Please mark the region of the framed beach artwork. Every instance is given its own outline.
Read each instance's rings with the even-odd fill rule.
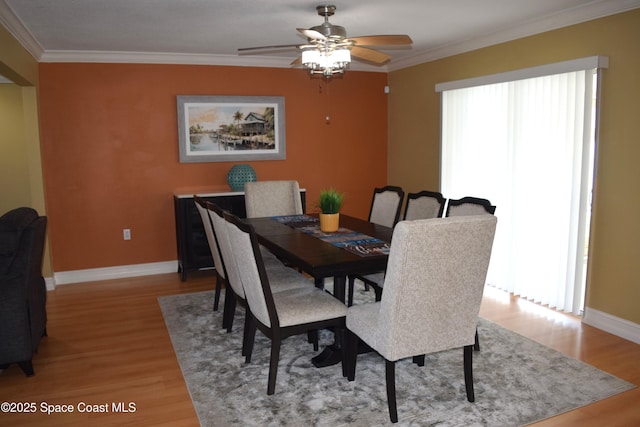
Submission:
[[[285,116],[284,97],[238,96],[177,96],[179,143],[179,158],[181,163],[192,162],[214,162],[264,160],[282,160],[286,158],[285,133]]]

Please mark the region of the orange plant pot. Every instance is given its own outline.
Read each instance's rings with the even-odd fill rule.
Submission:
[[[339,229],[339,213],[331,214],[323,214],[319,214],[320,226],[321,231],[326,233],[335,232]]]

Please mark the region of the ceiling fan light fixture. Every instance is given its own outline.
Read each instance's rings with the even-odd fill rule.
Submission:
[[[302,64],[308,68],[312,68],[319,67],[322,61],[320,52],[315,49],[310,49],[302,51]]]
[[[338,73],[343,73],[350,63],[351,59],[350,50],[346,48],[331,50],[324,50],[320,48],[307,49],[302,52],[302,65],[309,70],[310,74],[323,74],[326,78]]]
[[[351,61],[350,49],[338,49],[334,50],[328,58],[328,65],[332,67],[336,67],[343,68],[347,66]]]

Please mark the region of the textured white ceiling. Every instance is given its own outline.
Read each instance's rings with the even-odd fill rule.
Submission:
[[[237,48],[267,45],[295,44],[305,42],[296,31],[297,27],[308,28],[322,23],[323,18],[316,14],[315,7],[323,1],[275,0],[0,0],[0,20],[39,61],[70,61],[77,60],[127,62],[170,62],[286,66],[298,55],[295,49],[273,52],[258,56],[237,56]],[[391,62],[379,70],[386,71],[592,19],[640,7],[639,0],[335,0],[336,14],[329,20],[334,24],[344,26],[350,36],[385,34],[407,34],[415,41],[411,48],[381,49],[393,56]]]

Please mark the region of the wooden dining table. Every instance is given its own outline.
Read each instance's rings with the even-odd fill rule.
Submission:
[[[259,243],[287,264],[307,273],[315,279],[317,286],[321,287],[325,278],[333,278],[333,295],[345,303],[345,291],[346,277],[351,274],[366,274],[384,270],[387,264],[388,254],[361,256],[282,223],[271,217],[261,218],[249,218],[242,220],[254,227]],[[393,229],[340,213],[340,227],[348,229],[387,242],[391,242]],[[311,217],[317,218],[317,214],[307,214]]]

